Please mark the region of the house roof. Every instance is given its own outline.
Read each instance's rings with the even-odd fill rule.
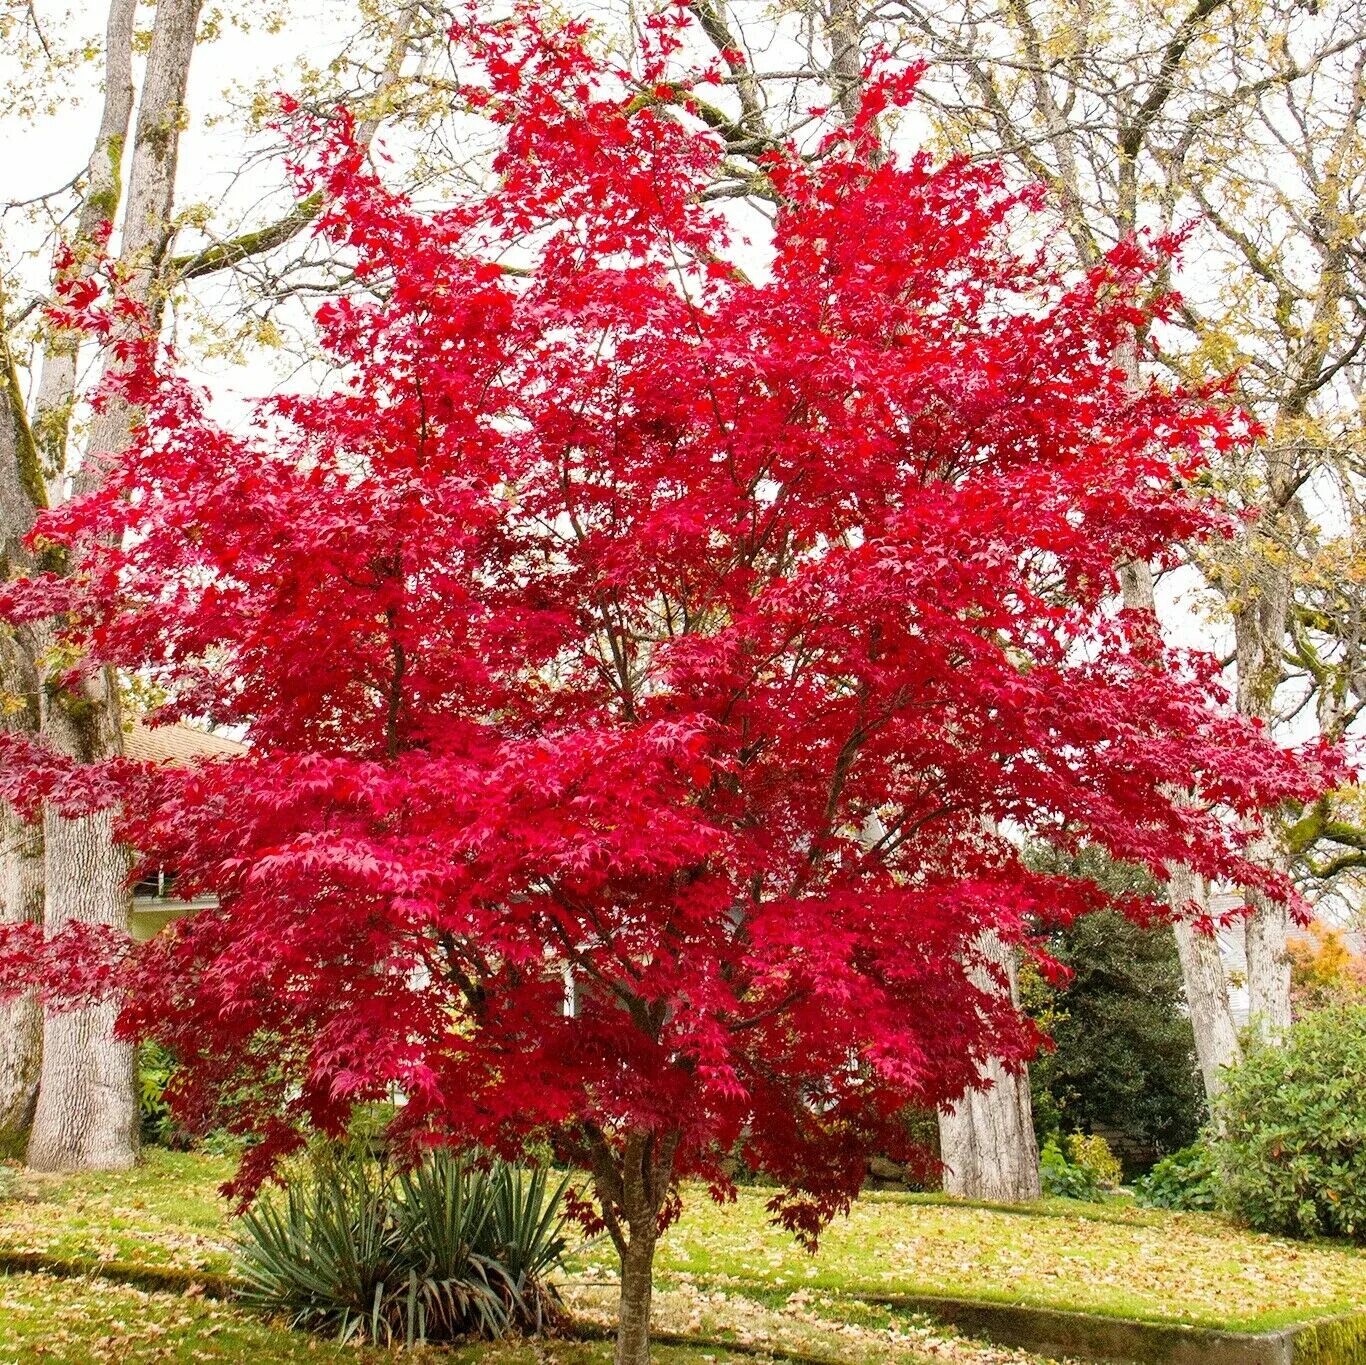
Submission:
[[[185,764],[208,758],[232,757],[247,752],[247,746],[239,741],[198,729],[183,722],[151,727],[134,718],[131,728],[124,733],[124,753],[128,758],[156,763]]]

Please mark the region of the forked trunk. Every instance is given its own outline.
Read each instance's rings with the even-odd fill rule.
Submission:
[[[618,1253],[621,1270],[618,1327],[613,1365],[649,1365],[653,1261],[660,1232],[660,1217],[673,1184],[673,1169],[679,1134],[636,1129],[626,1133],[617,1145],[610,1142],[599,1129],[590,1132],[589,1159],[602,1217]]]
[[[133,1050],[113,1036],[117,1006],[110,1001],[72,1011],[48,1009],[44,1022],[42,1079],[28,1153],[29,1165],[44,1170],[116,1169],[130,1166],[136,1157],[137,1115]],[[134,132],[127,200],[122,219],[119,266],[128,300],[145,305],[150,332],[157,333],[164,302],[163,266],[175,233],[174,192],[180,133],[185,120],[185,91],[202,0],[158,0],[144,71]],[[107,812],[73,820],[50,811],[45,821],[47,869],[46,930],[52,936],[70,921],[128,931],[127,855],[114,841],[112,816]],[[84,764],[102,761],[121,752],[118,694],[113,674],[93,677],[69,688],[54,668],[43,690],[42,736],[55,751]],[[103,458],[126,450],[134,416],[127,399],[115,391],[93,416],[87,454],[74,479],[78,494],[95,486]],[[121,316],[104,346],[103,379],[120,374],[143,325],[130,314]],[[110,42],[122,41],[129,31],[111,20]],[[109,75],[122,71],[122,53],[110,53]],[[109,116],[113,123],[128,113],[122,105]]]
[[[643,1229],[638,1233],[633,1233],[624,1251],[620,1254],[621,1275],[618,1329],[613,1365],[649,1365],[652,1300],[653,1259],[658,1238],[656,1231]]]
[[[42,1046],[45,1060],[27,1155],[28,1164],[38,1171],[125,1169],[136,1160],[138,1124],[133,1047],[113,1037],[118,1003],[104,1001],[76,1008],[48,1008],[44,1019]],[[113,815],[107,811],[70,820],[49,809],[44,828],[47,861],[46,920],[49,934],[58,933],[71,921],[127,930],[128,905],[126,854],[114,840]]]

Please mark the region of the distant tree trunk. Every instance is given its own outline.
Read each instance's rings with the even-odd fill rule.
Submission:
[[[42,1012],[33,992],[0,1003],[0,1160],[22,1156],[29,1136],[36,1103],[41,1062]],[[0,922],[41,924],[43,915],[43,851],[41,826],[22,822],[11,810],[2,809],[0,816]]]
[[[1212,1103],[1222,1089],[1224,1069],[1238,1062],[1241,1052],[1230,1006],[1227,977],[1215,935],[1201,931],[1193,922],[1208,909],[1208,889],[1204,879],[1187,866],[1175,866],[1170,869],[1166,889],[1173,916],[1173,925],[1206,1100]],[[1124,604],[1129,610],[1155,612],[1155,593],[1151,569],[1146,563],[1129,563],[1121,571]]]
[[[969,1091],[958,1103],[939,1112],[939,1129],[945,1193],[994,1202],[1017,1203],[1039,1198],[1041,1192],[1038,1151],[1033,1128],[1031,1102],[1027,1069],[1012,1074],[996,1059],[990,1059],[981,1070],[986,1089]],[[982,939],[980,950],[1006,972],[1012,1001],[1018,1005],[1016,951],[991,933]]]
[[[1174,913],[1173,927],[1206,1100],[1213,1102],[1223,1088],[1225,1070],[1239,1061],[1241,1050],[1229,1000],[1228,979],[1215,935],[1201,930],[1192,921],[1207,910],[1208,890],[1205,881],[1186,867],[1174,868],[1168,881],[1168,894]]]
[[[1246,957],[1250,1031],[1265,1042],[1280,1041],[1292,1024],[1291,971],[1288,943],[1291,915],[1286,905],[1256,888],[1244,888],[1244,895],[1248,908],[1245,929]],[[1288,871],[1287,859],[1279,840],[1269,833],[1262,833],[1251,851],[1253,859],[1263,866],[1281,872]]]

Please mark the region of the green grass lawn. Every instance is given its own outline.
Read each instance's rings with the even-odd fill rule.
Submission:
[[[1256,1329],[1366,1307],[1366,1254],[1342,1245],[1293,1243],[1246,1233],[1213,1216],[1148,1212],[1120,1202],[1092,1205],[1052,1199],[1025,1210],[966,1205],[931,1197],[873,1193],[830,1228],[814,1258],[767,1225],[764,1189],[743,1189],[734,1205],[717,1207],[697,1188],[687,1192],[685,1215],[660,1246],[657,1323],[663,1331],[808,1353],[858,1365],[917,1365],[929,1359],[969,1362],[1027,1362],[1029,1355],[967,1342],[913,1314],[863,1302],[881,1295],[937,1294],[1083,1310],[1150,1320]],[[11,1171],[0,1182],[0,1257],[19,1253],[78,1263],[111,1262],[209,1275],[231,1270],[230,1212],[216,1189],[233,1171],[228,1159],[150,1149],[135,1172],[56,1178]],[[0,1365],[13,1360],[321,1360],[366,1358],[247,1316],[229,1305],[96,1280],[13,1274],[0,1283]],[[576,1248],[561,1288],[576,1315],[607,1328],[614,1312],[614,1257],[605,1243]],[[441,1352],[442,1361],[477,1359],[496,1365],[585,1365],[610,1358],[604,1346],[472,1348],[474,1354]],[[660,1365],[729,1358],[713,1349],[660,1348]],[[78,1333],[64,1353],[50,1347],[63,1331]]]
[[[59,1279],[39,1274],[0,1276],[0,1363],[51,1361],[52,1365],[105,1365],[109,1362],[259,1362],[284,1365],[304,1361],[317,1365],[370,1365],[377,1361],[418,1365],[425,1361],[456,1365],[478,1361],[493,1365],[610,1365],[612,1351],[607,1343],[477,1345],[452,1350],[403,1352],[346,1347],[254,1319],[225,1305],[171,1294],[151,1293],[104,1281]],[[662,1346],[655,1354],[659,1365],[742,1365],[756,1365],[755,1357],[722,1350]]]
[[[1247,1233],[1214,1216],[1144,1210],[1118,1202],[1094,1205],[1051,1199],[1025,1211],[963,1205],[932,1196],[868,1194],[828,1229],[814,1258],[766,1225],[764,1190],[744,1189],[733,1206],[721,1208],[696,1195],[686,1203],[684,1217],[661,1244],[657,1264],[664,1278],[789,1292],[801,1288],[862,1295],[930,1294],[1025,1303],[1133,1318],[1255,1330],[1366,1307],[1366,1254],[1348,1246],[1298,1243]],[[582,1255],[576,1263],[580,1273],[608,1273],[613,1262],[605,1247]]]

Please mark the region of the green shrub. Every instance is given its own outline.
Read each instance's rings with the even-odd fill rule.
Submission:
[[[1104,1138],[1097,1134],[1074,1133],[1067,1134],[1063,1140],[1064,1150],[1070,1163],[1087,1170],[1093,1174],[1099,1189],[1112,1191],[1122,1183],[1123,1175],[1122,1165]]]
[[[1044,1146],[1040,1154],[1041,1187],[1045,1195],[1088,1201],[1097,1201],[1103,1197],[1102,1187],[1094,1171],[1088,1167],[1072,1163],[1055,1139],[1050,1139]]]
[[[1135,1181],[1133,1186],[1137,1202],[1145,1207],[1187,1211],[1212,1211],[1219,1207],[1219,1181],[1215,1152],[1207,1142],[1201,1141],[1184,1148],[1158,1161],[1147,1174]]]
[[[166,1049],[153,1042],[145,1042],[137,1049],[137,1090],[141,1139],[142,1143],[184,1150],[190,1145],[190,1137],[173,1117],[166,1095],[175,1066],[174,1058]]]
[[[1033,1061],[1029,1069],[1035,1130],[1041,1144],[1054,1132],[1114,1129],[1130,1140],[1126,1148],[1168,1153],[1194,1141],[1206,1116],[1176,944],[1170,925],[1139,925],[1117,911],[1100,911],[1047,929],[1046,952],[1073,971],[1067,983],[1050,983],[1028,959],[1021,966],[1020,984],[1023,1007],[1056,1045]],[[1074,853],[1030,843],[1024,855],[1032,870],[1090,880],[1111,895],[1161,902],[1162,892],[1146,869],[1114,860],[1093,845]]]
[[[1230,1074],[1216,1110],[1223,1136],[1218,1148],[1222,1202],[1234,1216],[1257,1230],[1300,1236],[1333,1235],[1366,1242],[1366,1006],[1329,1009],[1306,1016],[1289,1030],[1281,1046],[1254,1046]]]
[[[562,1203],[567,1178],[553,1184],[546,1171],[496,1161],[483,1165],[445,1152],[432,1154],[413,1170],[396,1174],[357,1143],[315,1152],[306,1176],[290,1186],[282,1202],[267,1196],[243,1217],[237,1250],[239,1269],[248,1286],[243,1299],[262,1310],[286,1314],[294,1325],[335,1333],[342,1342],[363,1339],[383,1344],[444,1340],[473,1335],[492,1339],[510,1330],[541,1330],[555,1315],[555,1300],[544,1279],[564,1251]]]

